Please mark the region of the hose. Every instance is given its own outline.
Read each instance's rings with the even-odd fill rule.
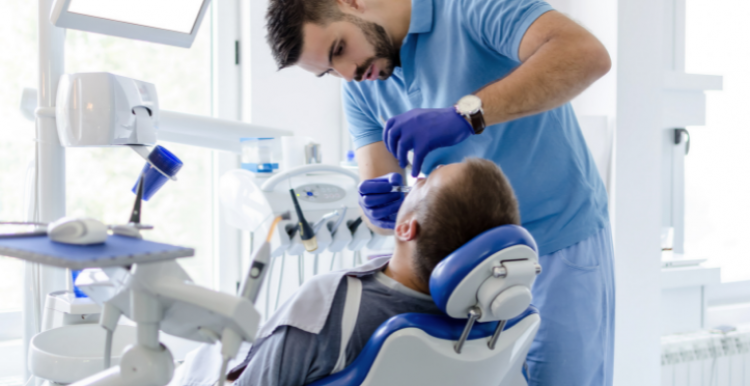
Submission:
[[[329,271],[333,271],[335,261],[337,253],[333,253],[332,257],[331,258],[331,262],[330,266]]]
[[[271,258],[269,265],[269,269],[268,274],[269,276],[266,282],[266,290],[265,297],[266,295],[265,304],[265,309],[264,320],[268,320],[269,316],[270,304],[270,298],[271,288],[272,276],[275,262],[277,258]]]
[[[281,289],[283,281],[285,260],[286,255],[284,253],[281,258],[281,263],[280,270],[279,281],[277,289],[277,293],[275,301],[274,312],[278,309],[280,297]]]
[[[303,284],[304,280],[304,260],[303,255],[299,255],[298,258],[298,283],[300,287]]]
[[[113,339],[113,331],[106,329],[105,347],[104,352],[104,368],[105,370],[110,368],[111,364],[112,343]]]

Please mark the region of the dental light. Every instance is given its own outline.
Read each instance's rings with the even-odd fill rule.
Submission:
[[[74,29],[132,39],[153,42],[187,48],[191,47],[207,9],[210,4],[209,0],[55,0],[49,20],[57,27]]]
[[[62,145],[68,147],[108,146],[115,145],[154,145],[157,139],[156,131],[159,121],[159,104],[156,89],[153,84],[107,73],[83,73],[79,74],[66,74],[62,76],[59,84],[55,109],[58,134]]]
[[[35,98],[37,89],[24,89],[20,109],[24,116],[30,119],[37,117],[49,119],[54,122],[60,143],[63,147],[83,147],[129,145],[145,159],[150,152],[144,147],[152,146],[158,141],[166,141],[241,154],[241,139],[249,137],[277,137],[294,135],[291,131],[272,128],[236,121],[219,119],[205,116],[168,111],[160,108],[156,86],[150,83],[108,73],[61,74],[55,99],[55,107],[39,107]]]

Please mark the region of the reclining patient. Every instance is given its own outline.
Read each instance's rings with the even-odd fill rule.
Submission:
[[[308,384],[325,377],[353,361],[379,326],[391,317],[398,314],[415,312],[436,314],[441,313],[430,297],[428,284],[431,272],[441,260],[476,236],[492,228],[507,224],[520,224],[520,218],[516,199],[508,182],[498,167],[490,161],[479,159],[468,159],[463,162],[439,167],[426,178],[418,180],[404,201],[398,213],[395,229],[395,249],[392,257],[372,260],[361,267],[344,273],[319,275],[306,282],[296,295],[286,302],[259,332],[258,338],[243,362],[229,372],[228,380],[236,380],[235,385],[291,386]],[[361,281],[361,299],[355,325],[344,352],[341,356],[342,320],[348,285],[345,274],[358,276]],[[200,384],[188,376],[179,381],[183,385],[196,386]]]

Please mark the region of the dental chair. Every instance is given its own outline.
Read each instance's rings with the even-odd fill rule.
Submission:
[[[406,385],[415,386],[526,386],[525,358],[541,322],[538,312],[530,303],[532,299],[531,286],[541,270],[538,260],[536,243],[525,228],[513,225],[505,225],[485,232],[476,237],[443,260],[433,271],[430,281],[430,291],[435,302],[446,315],[434,315],[411,313],[394,316],[380,326],[354,361],[344,369],[310,385],[313,386],[353,386],[357,385],[380,386]],[[344,346],[349,339],[341,338]]]

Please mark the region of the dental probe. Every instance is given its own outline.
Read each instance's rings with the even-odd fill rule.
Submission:
[[[411,191],[412,187],[410,186],[393,186],[391,190],[391,192],[399,192],[408,193]]]
[[[291,213],[287,211],[275,218],[270,227],[266,240],[257,251],[254,256],[245,280],[240,291],[240,296],[249,300],[254,303],[260,290],[270,259],[270,245],[273,234],[278,223],[282,220],[287,220],[291,219]]]

